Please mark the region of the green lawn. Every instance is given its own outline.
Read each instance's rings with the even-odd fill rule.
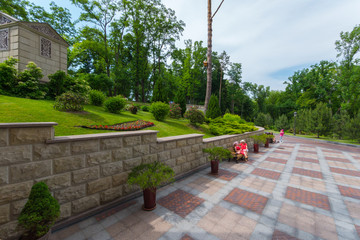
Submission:
[[[137,120],[139,119],[152,122],[156,125],[145,130],[159,130],[158,137],[164,137],[196,133],[205,134],[204,138],[212,137],[208,130],[207,125],[202,125],[200,129],[195,129],[189,125],[188,120],[183,119],[177,120],[168,118],[162,122],[157,121],[153,118],[152,113],[140,111],[135,115],[127,111],[123,111],[119,114],[114,114],[104,111],[104,108],[90,105],[85,106],[84,112],[80,113],[73,113],[56,111],[53,108],[54,101],[46,100],[34,100],[0,95],[0,123],[27,122],[55,122],[59,124],[55,128],[55,135],[58,136],[74,135],[98,133],[111,132],[115,131],[101,130],[97,130],[81,128],[76,126],[89,125],[111,125],[123,122]]]

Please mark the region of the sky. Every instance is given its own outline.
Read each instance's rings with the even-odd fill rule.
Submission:
[[[270,86],[270,90],[284,90],[287,85],[283,84],[294,72],[318,63],[322,60],[335,61],[339,60],[335,48],[335,41],[340,39],[340,32],[350,32],[356,25],[360,24],[360,0],[225,0],[213,20],[213,51],[220,53],[225,50],[229,56],[231,62],[242,64],[242,81],[255,83],[259,85]],[[161,0],[169,8],[175,10],[177,18],[184,21],[186,26],[180,40],[176,44],[179,48],[184,48],[184,40],[203,41],[203,46],[207,47],[207,0]],[[69,9],[75,19],[79,16],[80,10],[71,4],[69,0],[55,0],[56,4]],[[49,9],[50,0],[33,0],[34,3]],[[222,0],[212,0],[212,10],[214,13]]]

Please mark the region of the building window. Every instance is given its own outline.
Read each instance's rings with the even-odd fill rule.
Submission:
[[[0,50],[9,50],[9,29],[0,29]]]
[[[40,55],[46,57],[51,58],[51,41],[47,39],[43,38],[41,38],[40,41]]]

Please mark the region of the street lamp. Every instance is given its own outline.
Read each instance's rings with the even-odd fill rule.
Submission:
[[[296,120],[297,112],[294,112],[294,135],[296,135]]]

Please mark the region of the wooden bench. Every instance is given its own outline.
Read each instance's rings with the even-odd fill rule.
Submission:
[[[246,160],[243,154],[240,154],[236,153],[235,149],[234,151],[234,147],[231,147],[227,149],[231,152],[232,156],[232,159],[228,159],[228,162],[232,161],[230,160],[235,160],[236,163],[240,162],[239,161],[239,160],[243,161],[247,161]]]

